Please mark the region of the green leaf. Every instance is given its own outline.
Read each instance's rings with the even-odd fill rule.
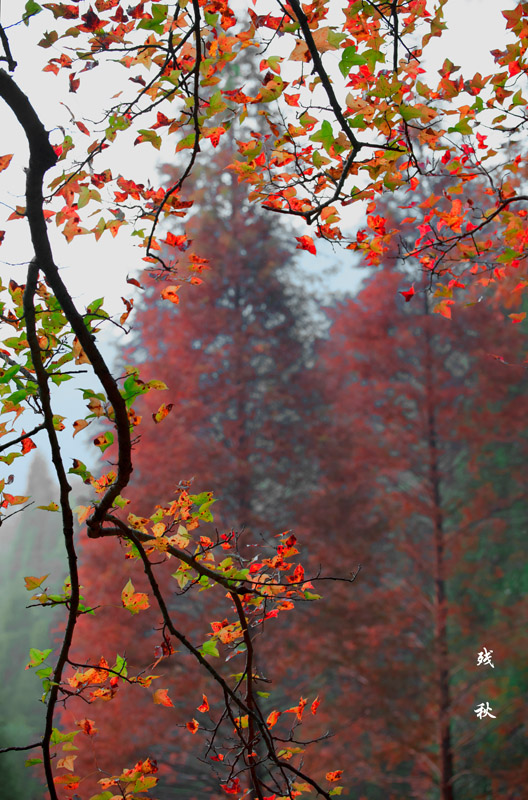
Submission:
[[[405,121],[409,121],[413,119],[421,117],[421,112],[415,108],[411,106],[406,105],[402,105],[399,107],[399,111],[402,117]]]
[[[57,728],[53,728],[52,733],[50,740],[51,744],[56,745],[65,742],[72,742],[76,736],[81,732],[80,730],[74,731],[64,734],[60,732]]]
[[[201,648],[200,647],[200,652],[204,655],[208,655],[212,656],[219,657],[219,652],[215,640],[209,640],[204,642]]]
[[[218,14],[216,13],[214,14],[207,11],[204,11],[204,19],[206,23],[209,27],[213,28],[216,26],[218,18]]]
[[[327,34],[327,41],[330,46],[334,49],[338,49],[341,43],[347,38],[346,34],[338,32],[330,28]]]
[[[189,499],[194,505],[201,506],[205,503],[211,500],[211,492],[203,492],[197,495],[190,495]]]
[[[60,384],[65,381],[70,380],[74,377],[71,375],[65,375],[58,373],[57,374],[53,374],[51,377],[52,382],[56,385],[60,385]]]
[[[515,106],[521,105],[525,106],[527,103],[526,99],[522,96],[522,93],[520,89],[519,89],[512,98],[511,103]]]
[[[339,65],[339,69],[344,77],[348,77],[350,71],[353,66],[363,65],[367,63],[366,60],[362,55],[358,54],[354,46],[351,46],[344,49]]]
[[[36,648],[30,648],[30,661],[26,667],[26,669],[35,667],[40,665],[51,653],[53,649],[39,650]]]
[[[140,135],[135,143],[140,143],[144,141],[151,143],[155,148],[159,150],[161,146],[161,138],[154,130],[146,129],[139,129],[138,132]]]
[[[315,150],[312,156],[312,162],[317,169],[319,169],[324,166],[330,163],[330,159],[322,156],[319,151]]]
[[[19,370],[19,365],[14,365],[7,370],[0,378],[0,383],[5,384],[9,382]]]
[[[380,51],[370,49],[364,52],[363,55],[368,66],[371,72],[374,72],[376,62],[385,63],[385,55]]]
[[[51,667],[46,667],[35,671],[36,675],[41,678],[46,678],[50,676],[48,675],[51,675],[53,671]]]
[[[152,19],[142,19],[136,27],[140,29],[152,30],[159,34],[163,33],[168,11],[168,6],[164,4],[152,4]]]
[[[94,439],[94,444],[103,452],[114,443],[114,435],[110,430],[105,433],[98,436]]]
[[[104,301],[104,297],[101,297],[91,302],[89,306],[87,306],[87,310],[86,308],[88,314],[94,314],[99,310],[102,305]],[[80,208],[80,203],[79,206]]]
[[[227,107],[226,103],[222,99],[221,91],[217,90],[211,97],[209,101],[209,105],[207,111],[207,116],[208,118],[212,116],[225,110]]]
[[[321,142],[326,151],[328,152],[334,143],[334,139],[335,139],[332,127],[328,120],[324,120],[322,124],[321,129],[311,136],[310,139],[315,142]]]
[[[42,758],[30,758],[32,759],[27,759],[25,762],[25,766],[28,767],[34,766],[34,765],[42,763]]]
[[[120,656],[121,655],[116,655],[116,662],[113,668],[115,672],[118,672],[121,676],[126,677],[127,675],[127,663],[125,658]]]
[[[367,127],[367,123],[365,122],[364,115],[361,113],[352,118],[348,123],[349,127],[354,128],[360,129],[364,129]]]
[[[176,153],[183,149],[188,149],[194,147],[195,138],[195,134],[196,133],[192,132],[179,141],[176,147]]]
[[[7,399],[9,401],[15,405],[17,405],[31,393],[25,389],[20,389],[9,396]]]
[[[267,103],[277,99],[283,93],[285,86],[283,79],[279,76],[274,74],[272,79],[260,88],[261,102]]]
[[[42,7],[34,0],[28,0],[25,6],[25,10],[22,19],[27,27],[29,24],[29,19],[37,14],[42,11]]]
[[[458,122],[455,126],[449,128],[448,133],[457,132],[463,135],[470,135],[474,132],[471,127],[468,123],[467,117]]]

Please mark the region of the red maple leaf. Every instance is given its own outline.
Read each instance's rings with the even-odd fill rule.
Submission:
[[[300,237],[296,237],[296,239],[299,243],[296,249],[302,249],[306,250],[316,256],[316,248],[313,241],[312,237],[308,236],[309,235],[305,235]]]

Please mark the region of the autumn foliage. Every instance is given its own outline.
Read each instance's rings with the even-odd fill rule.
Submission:
[[[225,0],[192,0],[176,4],[114,0],[40,3],[27,0],[0,20],[0,98],[17,131],[0,157],[0,178],[5,197],[0,244],[10,271],[1,290],[0,459],[8,467],[47,440],[58,489],[39,509],[55,516],[69,567],[65,581],[42,574],[37,562],[25,580],[30,604],[63,612],[62,623],[46,648],[31,647],[26,665],[39,678],[46,716],[39,739],[4,748],[29,750],[28,766],[41,771],[49,798],[131,799],[181,784],[184,793],[278,800],[309,794],[329,799],[344,792],[344,780],[367,797],[513,798],[525,783],[517,629],[521,606],[516,554],[523,525],[525,436],[526,212],[524,134],[526,123],[528,3],[503,11],[506,40],[492,51],[493,69],[465,73],[447,56],[437,72],[429,70],[428,47],[445,29],[446,0],[332,3],[258,0],[244,8]],[[323,317],[291,280],[293,254],[317,257],[329,242],[372,270],[360,295],[331,309],[325,342]],[[85,306],[71,288],[58,252],[65,241],[82,269],[81,241],[103,255],[128,233],[139,249],[135,264],[115,265],[120,312],[109,313],[100,286]],[[476,684],[469,666],[485,635],[493,640],[497,669],[482,685],[483,700],[504,701],[504,711],[483,721],[486,745],[507,744],[494,763],[476,740],[463,709]],[[0,479],[2,525],[29,502],[8,474]],[[114,365],[107,356],[102,331],[138,327]],[[142,173],[140,153],[158,153],[170,165],[156,183]],[[52,108],[41,115],[35,72],[43,72]],[[72,419],[64,406],[69,380],[79,389]],[[329,595],[325,612],[311,616],[320,594]],[[325,734],[327,721],[340,731],[335,741]],[[72,462],[64,442],[76,435]],[[281,229],[277,221],[289,217],[296,229]],[[344,224],[351,206],[358,225]],[[80,439],[90,435],[88,456]],[[477,582],[475,563],[486,567]]]

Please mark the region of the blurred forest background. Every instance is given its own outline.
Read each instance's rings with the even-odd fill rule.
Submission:
[[[528,579],[522,557],[527,527],[528,381],[525,367],[526,335],[508,319],[498,283],[480,287],[488,302],[456,307],[451,320],[435,312],[425,277],[408,303],[400,293],[411,285],[396,252],[387,252],[381,266],[369,271],[355,297],[331,295],[323,283],[306,279],[296,262],[294,233],[277,217],[250,206],[227,165],[233,154],[225,147],[193,178],[194,216],[188,233],[214,265],[201,285],[183,287],[179,306],[159,300],[162,285],[150,279],[127,348],[116,356],[116,371],[137,364],[144,380],[159,378],[170,387],[162,399],[174,407],[161,426],[151,421],[162,396],[141,398],[133,407],[144,419],[129,496],[136,514],[153,514],[152,498],[171,498],[180,480],[192,480],[193,491],[214,491],[214,525],[204,526],[204,535],[237,531],[242,554],[253,559],[249,540],[272,546],[275,535],[290,527],[312,575],[349,576],[362,567],[354,583],[313,583],[324,599],[269,624],[257,648],[263,691],[270,692],[269,711],[280,703],[275,684],[296,704],[300,696],[322,700],[316,716],[308,718],[302,732],[313,738],[332,732],[317,748],[320,770],[342,769],[349,797],[368,800],[437,799],[441,756],[452,759],[454,800],[522,800],[527,782],[525,602]],[[94,718],[101,734],[77,757],[93,780],[78,789],[84,799],[98,792],[97,780],[149,755],[161,763],[158,797],[204,800],[222,795],[208,769],[199,759],[206,747],[185,729],[205,691],[213,708],[217,698],[187,657],[178,652],[151,670],[162,642],[158,618],[151,608],[151,636],[119,603],[127,569],[142,592],[142,578],[114,541],[82,541],[83,596],[105,598],[95,615],[81,618],[74,650],[80,664],[124,654],[133,668],[161,674],[176,708],[154,708],[145,693],[126,687],[109,704],[98,700],[92,708],[72,698],[64,713],[64,726],[82,717]],[[38,701],[38,678],[24,669],[30,646],[46,648],[61,615],[23,606],[28,602],[23,580],[40,565],[55,578],[65,570],[53,514],[32,509],[15,517],[2,533],[2,666],[0,746],[36,740],[45,709]],[[215,598],[194,597],[199,587],[180,586],[167,574],[182,629],[193,639],[206,619],[223,619]],[[43,792],[23,764],[27,754],[10,755],[3,770],[3,796],[12,800],[37,800]],[[27,492],[38,505],[50,502],[55,493],[41,456],[34,456]],[[493,667],[476,662],[483,647],[493,650]],[[488,701],[495,716],[478,719],[474,708]],[[307,747],[305,762],[316,774],[319,767]],[[386,216],[406,213],[395,206],[386,208]],[[286,738],[293,719],[280,721]],[[109,724],[119,706],[119,722]]]

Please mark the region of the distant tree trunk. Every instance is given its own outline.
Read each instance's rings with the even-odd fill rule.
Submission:
[[[429,482],[433,508],[435,581],[435,620],[437,663],[437,681],[439,700],[439,718],[438,723],[440,758],[440,790],[441,800],[454,800],[453,781],[454,770],[450,720],[449,649],[447,630],[447,605],[446,601],[445,546],[444,521],[441,492],[437,429],[435,407],[434,357],[431,339],[430,327],[425,319],[425,365],[426,379],[425,388],[427,409],[427,423],[429,466]],[[426,292],[424,295],[426,315],[429,311]]]

